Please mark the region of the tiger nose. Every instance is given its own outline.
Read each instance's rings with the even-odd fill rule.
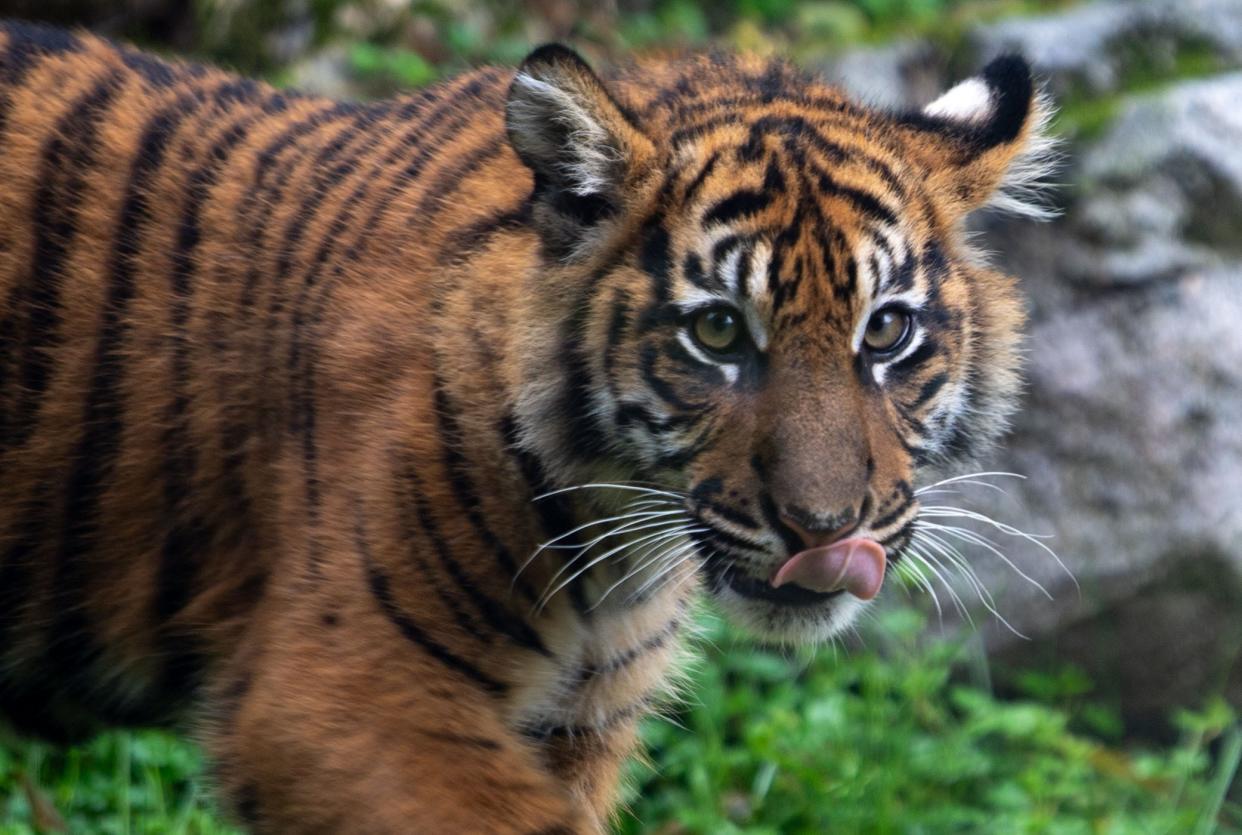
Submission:
[[[825,517],[819,517],[795,507],[789,507],[779,512],[781,522],[798,536],[806,549],[822,547],[847,536],[859,526],[858,512],[853,508],[838,514]]]

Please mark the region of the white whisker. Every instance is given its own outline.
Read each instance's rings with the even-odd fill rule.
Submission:
[[[982,582],[973,568],[961,553],[949,543],[924,529],[921,534],[925,543],[939,554],[947,559],[958,569],[958,573],[970,584],[976,595],[985,608],[1016,636],[1027,639],[1026,635],[1018,630],[1000,613],[990,592]]]
[[[590,607],[592,610],[600,605],[613,591],[638,575],[648,567],[668,558],[676,550],[686,546],[675,541],[689,534],[706,532],[707,528],[699,527],[674,530],[667,539],[659,540],[645,549],[642,554],[634,558],[634,563],[622,578],[616,581],[605,590],[597,601]],[[672,540],[671,545],[667,540]]]
[[[589,483],[556,489],[533,498],[534,502],[565,493],[589,489],[612,489],[645,493],[651,495],[657,495],[669,497],[679,500],[686,499],[683,494],[633,484],[615,483]]]
[[[1055,552],[1041,540],[1052,538],[1052,535],[1036,535],[1025,532],[1011,525],[1001,522],[981,513],[951,506],[930,506],[922,509],[920,514],[933,518],[963,518],[984,523],[1006,535],[1022,539],[1032,543],[1053,558],[1057,564],[1073,583],[1076,589],[1081,593],[1077,579],[1072,572]]]
[[[595,566],[617,553],[626,549],[634,547],[653,538],[665,535],[671,532],[668,527],[670,520],[660,520],[661,521],[635,528],[631,532],[656,527],[660,529],[652,533],[645,534],[637,539],[625,542],[592,559],[549,591],[545,592],[536,602],[534,611],[540,610],[561,590]],[[548,582],[548,588],[577,561],[583,554],[579,555],[567,562]]]
[[[957,526],[945,525],[919,520],[915,526],[926,530],[935,531],[957,538],[962,541],[977,545],[989,551],[1001,560],[1021,578],[1036,588],[1050,601],[1054,599],[1052,594],[1038,581],[1023,571],[1008,557],[1002,552],[992,540],[969,529]]]

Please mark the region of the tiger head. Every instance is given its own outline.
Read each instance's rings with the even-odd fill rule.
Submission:
[[[729,615],[770,638],[819,641],[843,627],[879,591],[886,569],[901,559],[919,509],[915,491],[921,473],[972,459],[998,439],[1016,400],[1023,307],[1011,279],[985,267],[963,241],[963,218],[986,204],[1039,214],[1026,193],[1039,176],[1046,115],[1024,60],[1000,58],[917,113],[892,114],[865,108],[781,62],[719,56],[637,65],[603,82],[574,52],[553,45],[533,52],[514,78],[505,115],[509,141],[535,177],[531,212],[542,259],[520,403],[526,441],[564,484],[601,481],[643,484],[678,499],[708,588]]]

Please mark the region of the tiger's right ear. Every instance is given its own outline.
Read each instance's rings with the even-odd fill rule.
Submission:
[[[510,86],[506,107],[506,127],[510,143],[534,175],[534,220],[548,251],[569,262],[586,255],[608,221],[624,212],[635,185],[649,169],[655,154],[654,145],[629,119],[588,65],[572,50],[556,44],[539,47],[526,58]]]

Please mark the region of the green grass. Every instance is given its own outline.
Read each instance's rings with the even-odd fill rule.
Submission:
[[[1242,752],[1242,739],[1233,712],[1219,700],[1176,718],[1185,739],[1170,750],[1135,750],[1103,742],[1089,729],[1116,729],[1108,707],[1091,702],[1081,673],[1024,677],[1030,699],[1003,701],[966,676],[981,660],[963,645],[925,638],[927,623],[911,611],[893,611],[871,633],[869,651],[785,653],[748,647],[713,617],[705,617],[703,658],[694,671],[685,705],[666,720],[652,720],[644,727],[652,765],[633,767],[620,832],[697,833],[1054,833],[1173,835],[1242,832],[1242,811],[1227,799]],[[62,751],[35,744],[0,746],[0,835],[36,833],[31,801],[53,809],[72,832],[216,835],[234,832],[212,815],[210,799],[200,782],[201,760],[196,749],[165,734],[107,734],[85,747]]]
[[[1219,699],[1199,712],[1178,715],[1186,740],[1172,751],[1145,751],[1114,748],[1085,733],[1088,728],[1117,725],[1107,708],[1083,699],[1083,675],[1026,676],[1026,683],[1044,698],[1002,702],[962,676],[974,660],[962,645],[924,641],[925,621],[910,611],[888,613],[876,635],[880,651],[810,657],[741,648],[709,647],[693,687],[694,706],[646,729],[654,767],[639,770],[626,832],[761,833],[1142,833],[1239,832],[1242,814],[1223,800],[1238,763],[1239,734],[1233,712]],[[709,621],[708,630],[718,645],[728,640],[719,623]],[[1215,765],[1208,749],[1217,739],[1225,741]]]

